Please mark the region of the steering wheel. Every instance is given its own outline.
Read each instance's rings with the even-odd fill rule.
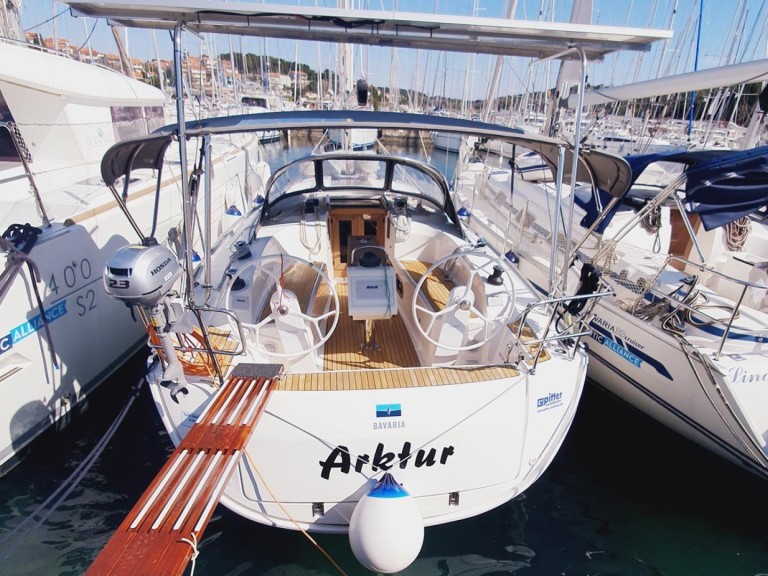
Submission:
[[[430,266],[417,283],[412,300],[412,312],[417,330],[426,340],[442,349],[453,351],[466,351],[478,348],[496,336],[511,320],[515,307],[515,294],[512,276],[500,258],[481,251],[454,253],[442,258]],[[464,286],[458,286],[450,291],[449,300],[444,308],[434,311],[419,305],[419,296],[425,289],[425,282],[433,271],[447,262],[456,259],[463,260],[470,274]],[[429,334],[438,318],[458,313],[472,314],[483,323],[482,336],[474,337],[474,343],[461,346],[451,346],[434,340]],[[501,280],[501,284],[491,284],[482,276],[481,281],[488,287],[497,289],[492,291],[488,290],[484,291],[487,296],[492,296],[495,300],[500,297],[501,303],[493,302],[497,311],[492,317],[480,312],[475,303],[474,293],[472,289],[473,284],[481,273],[490,277],[489,271]],[[421,325],[417,312],[425,315],[430,319],[425,328]]]
[[[328,341],[338,324],[340,305],[337,291],[327,274],[307,260],[285,254],[274,254],[254,258],[250,263],[257,271],[266,273],[274,284],[274,290],[269,303],[272,310],[270,314],[256,324],[245,327],[254,335],[256,349],[263,354],[284,358],[294,358],[316,350]],[[329,311],[314,316],[301,310],[294,293],[284,287],[284,273],[289,264],[309,268],[328,285],[333,303]],[[311,326],[310,341],[307,346],[298,346],[298,350],[287,352],[275,352],[268,350],[262,342],[262,329],[274,322],[279,333],[281,326],[303,327],[305,322]],[[331,325],[323,334],[319,323],[331,319]],[[258,288],[269,292],[272,285],[268,282]]]

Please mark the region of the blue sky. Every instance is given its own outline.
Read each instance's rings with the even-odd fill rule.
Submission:
[[[696,48],[698,39],[698,69],[765,58],[768,21],[768,7],[765,0],[704,0],[699,38],[699,12],[701,0],[593,0],[593,24],[649,28],[674,29],[673,39],[665,43],[657,43],[649,53],[626,53],[606,58],[604,62],[590,64],[589,77],[592,82],[615,85],[694,70]],[[400,50],[394,55],[390,49],[356,47],[355,51],[356,77],[365,75],[371,84],[382,86],[395,82],[399,88],[412,88],[453,97],[484,97],[492,65],[490,57],[459,54],[441,54]],[[356,5],[375,10],[399,9],[405,11],[502,18],[507,10],[507,0],[354,0]],[[112,36],[105,22],[86,19],[73,19],[66,13],[55,19],[56,34],[78,44],[90,43],[93,48],[107,52],[115,52]],[[501,83],[501,93],[517,93],[551,84],[557,66],[530,66],[528,60],[507,58]],[[286,40],[268,39],[266,43],[266,52],[290,60],[298,59],[313,68],[333,68],[335,64],[334,50],[326,44],[320,46]],[[517,0],[516,19],[569,21],[572,0]],[[147,59],[153,58],[155,42],[161,57],[170,58],[171,44],[167,32],[128,31],[128,48],[131,55]],[[52,22],[36,26],[67,8],[63,3],[37,0],[25,0],[22,27],[53,35]],[[265,41],[252,38],[234,39],[231,44],[237,51],[258,53],[264,50]],[[284,0],[276,3],[305,6],[336,6],[336,0]],[[230,39],[208,38],[209,48],[212,52],[227,52],[230,48]],[[200,41],[189,35],[187,49],[196,54],[200,52]]]

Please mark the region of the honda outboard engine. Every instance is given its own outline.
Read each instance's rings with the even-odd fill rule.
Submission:
[[[182,269],[174,253],[166,246],[156,244],[148,246],[138,245],[130,245],[122,247],[108,260],[104,277],[105,290],[111,296],[128,304],[151,308],[161,301],[169,292],[181,274]]]
[[[146,245],[128,245],[121,248],[107,261],[104,277],[105,290],[109,295],[130,305],[140,306],[146,310],[149,320],[160,343],[166,365],[161,377],[163,381],[168,382],[173,400],[178,392],[187,393],[183,369],[176,355],[174,344],[170,337],[171,332],[177,331],[176,325],[181,314],[172,303],[170,294],[174,284],[183,272],[175,254],[167,247],[153,242]]]

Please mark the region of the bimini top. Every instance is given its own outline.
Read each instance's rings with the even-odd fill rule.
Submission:
[[[652,42],[671,38],[671,31],[651,29],[443,15],[394,11],[352,10],[334,8],[196,0],[181,2],[146,0],[117,0],[81,1],[68,1],[75,16],[106,18],[120,25],[136,28],[171,29],[180,24],[195,32],[245,35],[368,45],[543,58],[553,57],[578,58],[578,54],[561,55],[565,51],[578,46],[590,60],[597,60],[609,53],[621,50],[649,50]]]
[[[521,133],[518,129],[492,124],[440,116],[403,113],[340,110],[336,111],[292,111],[221,117],[192,121],[185,124],[185,134],[187,138],[211,135],[279,130],[305,129],[335,129],[368,128],[386,130],[400,129],[447,132],[503,141],[537,152],[551,169],[553,174],[557,174],[559,151],[564,150],[563,182],[569,183],[571,177],[573,156],[572,145],[560,139]],[[148,136],[119,142],[106,151],[101,164],[102,177],[107,185],[112,186],[120,178],[140,168],[157,169],[161,167],[166,149],[177,136],[179,125],[169,125]],[[613,196],[621,196],[630,187],[631,171],[627,162],[623,158],[595,150],[581,151],[577,175],[578,182],[590,183]]]
[[[688,211],[699,214],[705,230],[711,230],[724,225],[768,206],[768,145],[744,151],[720,150],[698,150],[682,152],[665,153],[628,157],[633,173],[633,183],[651,163],[660,161],[677,163],[685,165],[685,182],[684,199]]]

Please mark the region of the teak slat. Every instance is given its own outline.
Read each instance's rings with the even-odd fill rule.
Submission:
[[[87,575],[182,575],[193,554],[193,547],[182,539],[192,540],[193,534],[199,542],[229,479],[237,464],[282,369],[279,365],[240,364],[236,367],[229,378],[203,412],[88,570]]]
[[[395,315],[388,319],[375,321],[374,339],[379,348],[368,349],[361,346],[364,340],[363,322],[353,320],[348,313],[347,284],[339,283],[336,287],[339,298],[340,307],[338,323],[333,334],[325,345],[324,356],[324,371],[343,370],[414,367],[419,365],[418,357],[401,316]]]
[[[487,381],[517,377],[521,373],[511,366],[472,366],[460,368],[420,367],[370,370],[355,370],[319,373],[311,373],[314,383],[312,390],[320,391],[345,390],[369,390],[381,388],[393,388],[424,387]],[[309,387],[299,385],[303,378],[311,374],[287,374],[277,385],[276,390],[297,391],[310,391]],[[339,382],[340,378],[344,382],[343,389]]]

